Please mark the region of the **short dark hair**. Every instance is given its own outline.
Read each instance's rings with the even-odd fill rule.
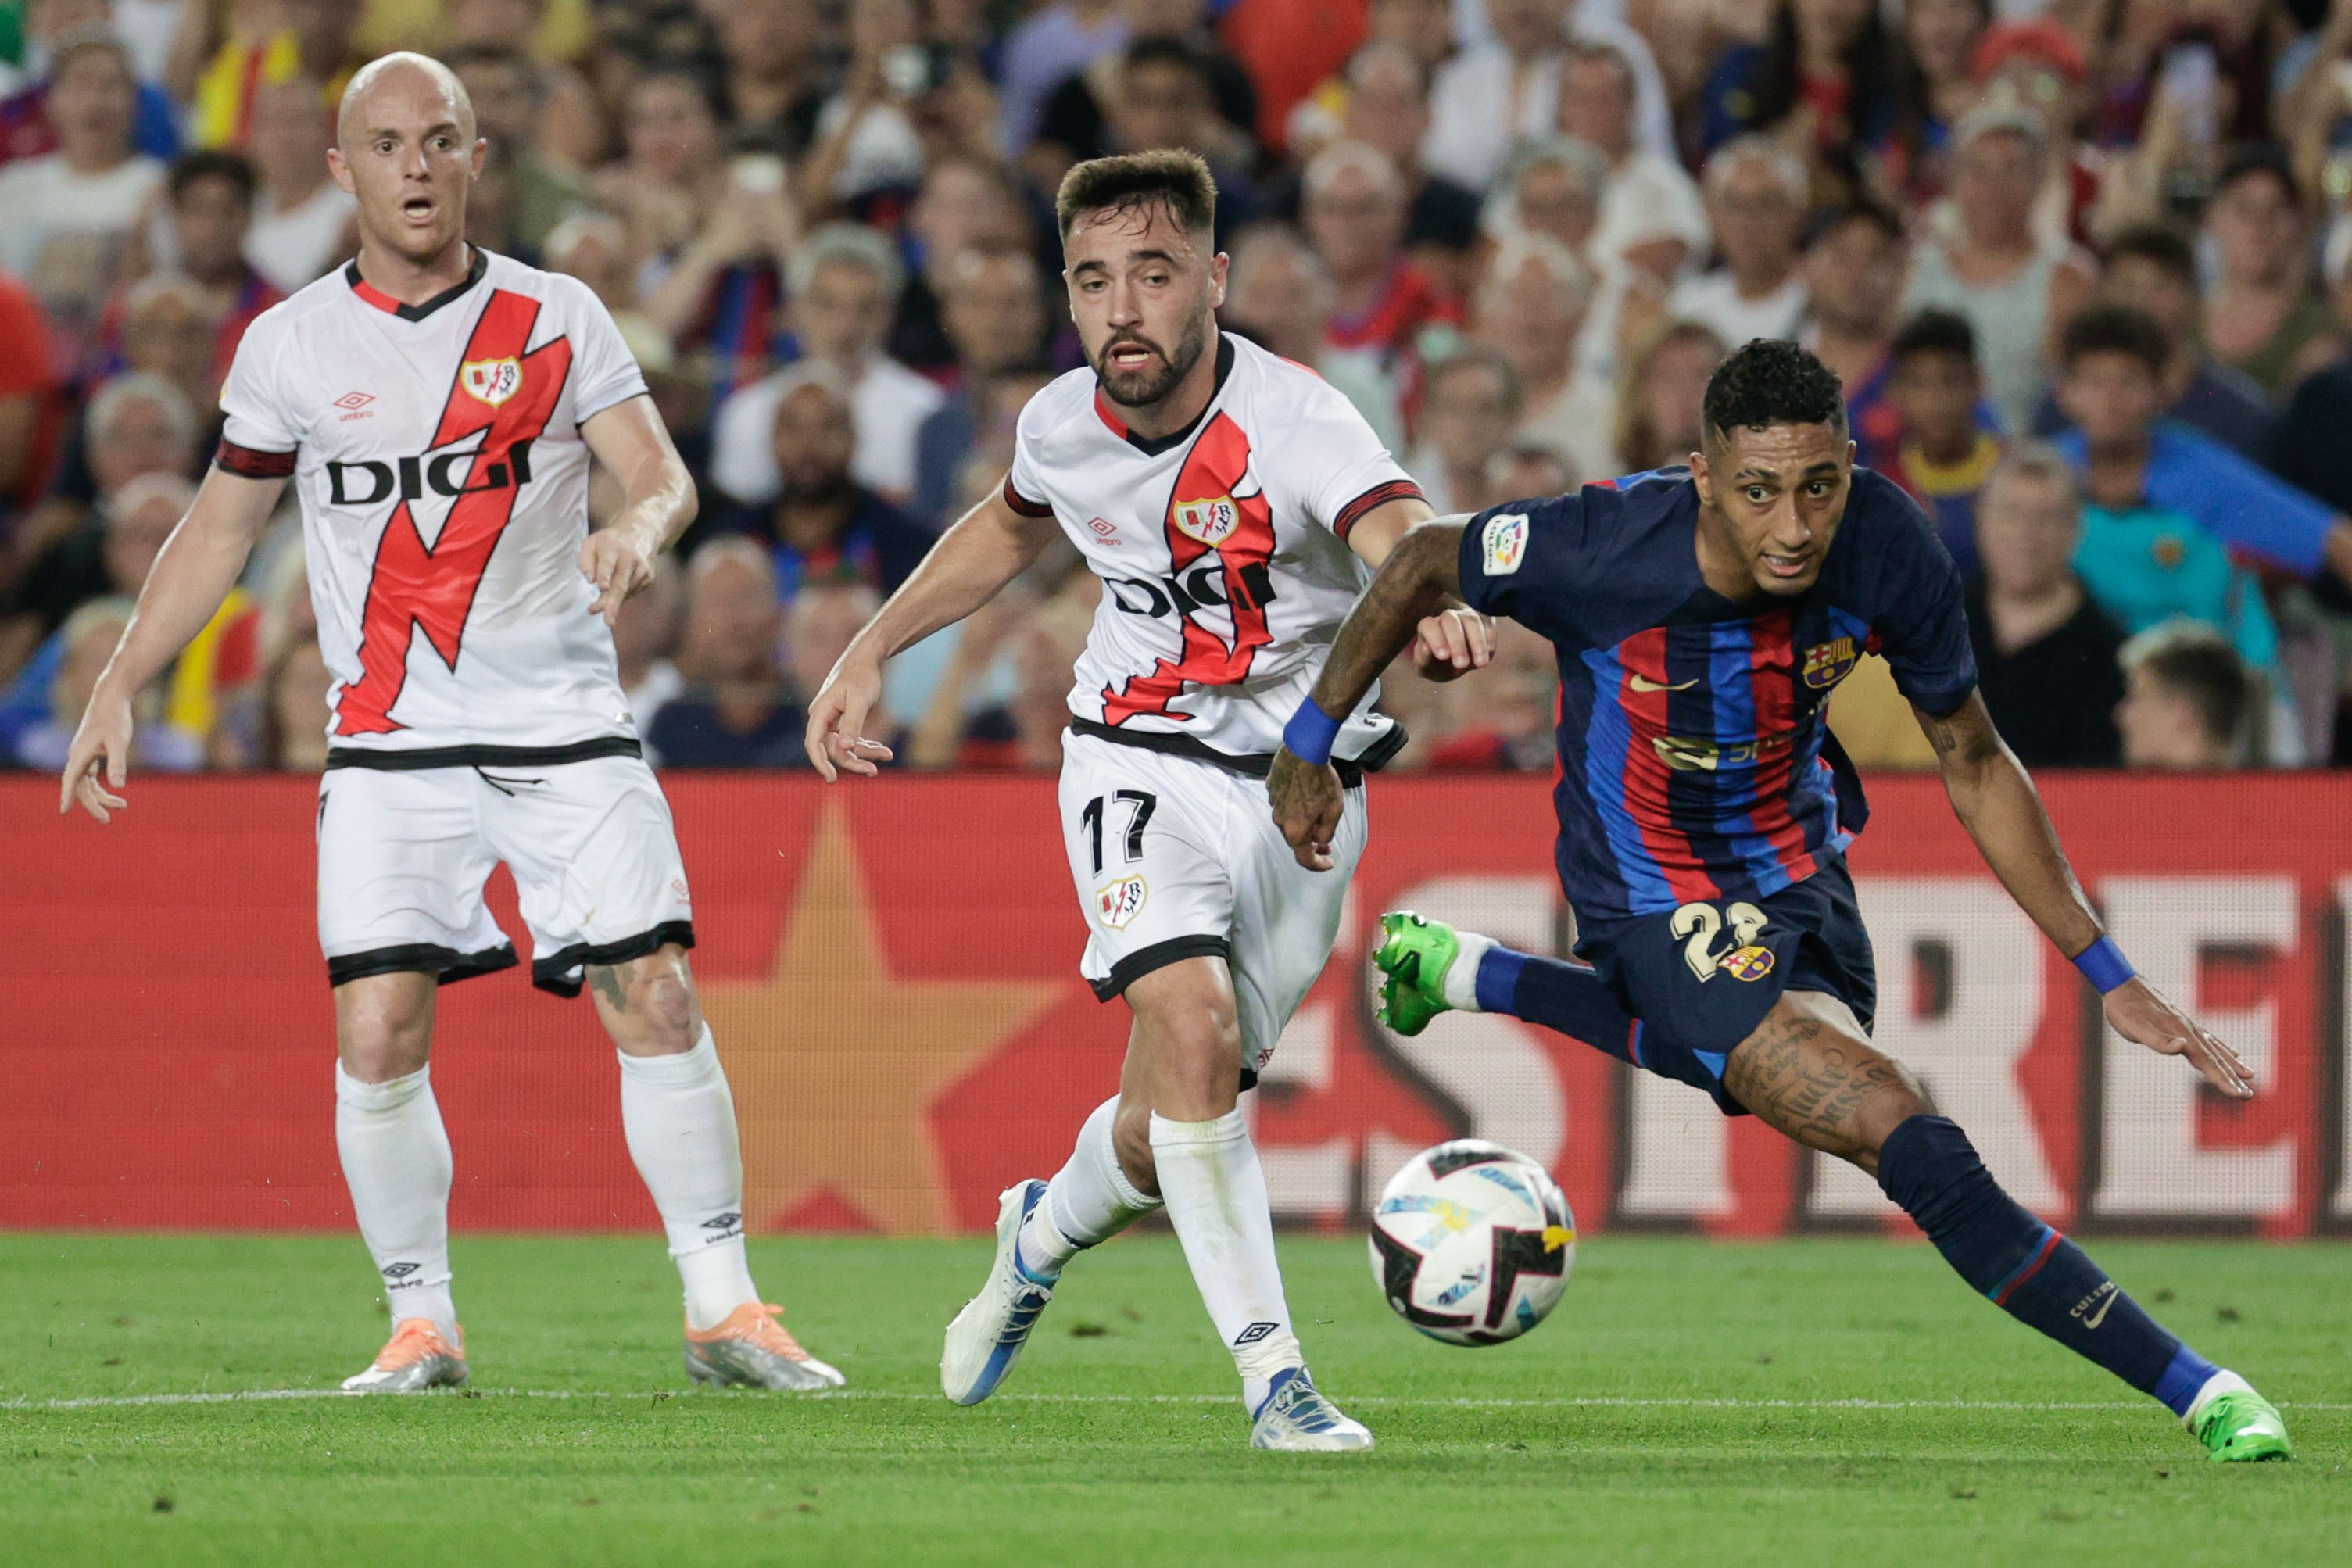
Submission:
[[[2125,227],[2111,237],[2100,254],[2102,267],[2109,268],[2126,258],[2146,261],[2193,289],[2198,284],[2198,268],[2193,247],[2189,238],[2171,226],[2157,223],[2138,223]]]
[[[2161,375],[2170,358],[2170,344],[2162,328],[2150,314],[2136,307],[2119,303],[2099,303],[2085,307],[2067,322],[2061,338],[2061,364],[2071,373],[2083,357],[2095,353],[2120,353],[2140,360],[2155,374]]]
[[[1727,436],[1734,430],[1783,425],[1822,424],[1843,434],[1848,426],[1842,387],[1837,376],[1819,358],[1793,342],[1755,338],[1735,351],[1716,368],[1707,383],[1703,404],[1704,431]]]
[[[1931,308],[1920,310],[1905,322],[1889,345],[1888,361],[1898,364],[1910,356],[1927,353],[1945,353],[1965,360],[1973,367],[1977,363],[1978,344],[1973,326],[1967,317],[1948,310]]]
[[[1809,250],[1853,223],[1863,223],[1875,228],[1889,241],[1900,244],[1906,237],[1901,220],[1890,208],[1865,196],[1822,212],[1811,226],[1805,239],[1805,248]]]
[[[257,179],[252,164],[243,154],[225,149],[206,148],[184,153],[172,163],[166,179],[167,200],[175,206],[190,189],[206,179],[226,180],[235,187],[240,200],[248,206],[257,199]]]
[[[2290,159],[2281,148],[2267,142],[2240,143],[2231,151],[2214,182],[2213,190],[2216,196],[2246,177],[2267,176],[2276,182],[2290,203],[2301,198]]]
[[[2168,623],[2139,635],[2126,645],[2120,655],[2126,668],[2144,669],[2160,687],[2191,705],[2208,739],[2219,745],[2243,752],[2255,727],[2263,692],[2258,679],[2223,632],[2200,623]]]
[[[524,72],[536,96],[541,84],[540,73],[530,53],[518,44],[509,41],[486,39],[456,47],[441,56],[442,62],[456,73],[469,68],[509,68]]]
[[[1213,85],[1211,68],[1202,51],[1181,37],[1157,36],[1136,38],[1123,51],[1122,65],[1128,68],[1147,66],[1171,67],[1190,74],[1205,90]]]
[[[1055,211],[1059,233],[1066,243],[1078,217],[1100,211],[1129,212],[1163,204],[1183,232],[1206,237],[1213,233],[1217,192],[1214,179],[1205,161],[1190,150],[1171,148],[1103,157],[1077,163],[1064,178],[1057,193]]]

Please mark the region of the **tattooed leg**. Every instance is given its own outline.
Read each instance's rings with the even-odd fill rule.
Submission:
[[[1907,1068],[1871,1046],[1850,1009],[1836,998],[1818,993],[1792,992],[1783,994],[1758,1029],[1730,1053],[1725,1071],[1725,1087],[1739,1103],[1778,1131],[1810,1148],[1829,1152],[1875,1175],[1880,1149],[1889,1135],[1906,1120],[1934,1110],[1924,1089]]]

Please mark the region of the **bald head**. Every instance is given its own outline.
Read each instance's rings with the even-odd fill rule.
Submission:
[[[426,105],[437,106],[437,116],[427,110],[428,119],[446,119],[469,145],[477,137],[477,121],[470,97],[456,74],[439,61],[416,52],[398,51],[374,58],[353,74],[341,99],[337,121],[337,142],[349,149],[370,132],[406,120]]]

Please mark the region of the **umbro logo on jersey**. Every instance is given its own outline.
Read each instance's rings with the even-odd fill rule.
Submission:
[[[478,450],[458,450],[434,456],[402,457],[393,462],[330,460],[326,465],[331,485],[331,504],[340,507],[367,508],[394,498],[412,502],[429,493],[447,497],[520,487],[530,481],[530,440],[516,441],[508,451],[508,462],[490,462],[478,483],[467,484],[470,466],[479,455]]]
[[[333,406],[350,411],[357,411],[374,400],[373,395],[353,391],[333,401]]]
[[[524,376],[519,359],[506,358],[466,362],[460,365],[459,385],[472,398],[492,407],[504,404],[522,388]]]

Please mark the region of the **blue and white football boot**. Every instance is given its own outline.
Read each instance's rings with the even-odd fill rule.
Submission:
[[[1305,1367],[1283,1369],[1271,1381],[1270,1392],[1255,1411],[1251,1444],[1254,1448],[1276,1451],[1338,1452],[1366,1450],[1373,1447],[1374,1437],[1365,1426],[1344,1415],[1315,1387]]]
[[[1010,1187],[1001,1194],[995,1256],[986,1283],[948,1326],[940,1367],[942,1393],[960,1406],[976,1405],[993,1394],[1011,1372],[1041,1313],[1051,1299],[1055,1279],[1040,1279],[1021,1266],[1018,1257],[1018,1237],[1025,1216],[1045,1196],[1046,1182],[1032,1178]]]

